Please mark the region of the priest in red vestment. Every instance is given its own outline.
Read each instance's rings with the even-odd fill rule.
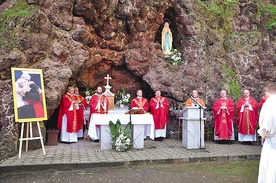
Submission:
[[[225,140],[230,144],[231,144],[230,140],[234,140],[234,130],[233,126],[234,116],[234,103],[231,98],[227,98],[227,94],[225,90],[222,90],[220,93],[221,98],[217,99],[213,105],[212,110],[213,108],[214,121],[213,119],[214,129],[214,140],[218,141],[219,140]]]
[[[137,90],[137,97],[132,100],[130,104],[130,108],[135,108],[142,109],[144,110],[144,114],[148,112],[149,106],[147,99],[142,97],[142,90]]]
[[[79,96],[79,91],[78,87],[74,87],[74,93],[75,99],[77,102],[79,106],[79,108],[77,110],[77,121],[79,126],[79,130],[77,134],[79,139],[82,139],[84,134],[83,131],[84,133],[84,126],[86,123],[84,115],[84,111],[87,107],[87,103],[84,97],[80,95]]]
[[[243,97],[238,101],[236,105],[237,111],[238,131],[238,141],[242,142],[242,144],[251,145],[253,141],[256,141],[256,127],[258,120],[258,104],[254,98],[250,96],[250,93],[248,89],[246,89],[242,92],[244,93]]]
[[[132,100],[130,104],[130,108],[133,109],[137,108],[138,109],[143,109],[143,114],[147,113],[149,108],[149,104],[147,100],[147,99],[142,97],[142,90],[138,89],[136,95],[137,93],[137,97]],[[147,126],[149,125],[144,125],[144,139],[147,139],[147,136],[150,136],[150,127]]]
[[[165,97],[161,96],[161,92],[157,90],[155,93],[155,97],[150,100],[150,109],[154,119],[155,129],[154,138],[160,141],[162,141],[166,136],[166,125],[168,121],[169,117],[168,118],[169,114],[168,112],[169,110],[169,103],[167,99]]]
[[[183,107],[199,107],[197,103],[198,103],[203,107],[205,107],[205,102],[200,98],[199,98],[197,90],[193,90],[192,92],[192,96],[185,102],[185,106]]]
[[[62,142],[69,142],[67,143],[73,142],[77,142],[77,133],[79,130],[79,126],[77,122],[77,109],[78,107],[76,99],[75,101],[74,91],[74,87],[69,86],[71,87],[68,87],[68,91],[62,98],[60,105],[58,117],[58,121],[57,128],[61,131],[60,138]]]
[[[90,104],[90,119],[92,116],[92,114],[107,114],[108,112],[108,106],[109,102],[107,98],[103,93],[102,95],[102,87],[97,87],[96,93],[91,97]],[[97,141],[99,140],[99,126],[96,126],[97,139],[91,139]]]

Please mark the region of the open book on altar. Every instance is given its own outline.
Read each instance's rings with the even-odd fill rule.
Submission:
[[[143,108],[134,108],[136,107],[133,108],[129,110],[127,110],[125,114],[145,114],[145,112]]]

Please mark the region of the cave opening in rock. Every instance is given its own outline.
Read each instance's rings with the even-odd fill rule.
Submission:
[[[132,71],[128,70],[126,65],[122,65],[120,66],[114,66],[109,69],[109,70],[104,72],[99,75],[96,74],[98,82],[98,83],[91,86],[90,87],[89,82],[84,82],[83,80],[79,80],[79,78],[74,78],[74,80],[70,80],[70,85],[74,85],[78,86],[80,94],[84,97],[85,97],[85,92],[88,88],[91,93],[91,91],[95,92],[97,86],[102,86],[103,88],[103,92],[105,91],[104,86],[106,85],[106,81],[104,78],[108,73],[112,78],[109,82],[110,86],[112,86],[111,91],[113,93],[116,95],[117,91],[121,89],[122,87],[126,88],[128,93],[130,94],[132,98],[136,97],[136,91],[140,88],[143,92],[143,97],[150,101],[151,98],[155,96],[154,92],[151,88],[149,84],[143,80],[141,76],[137,76],[132,73]],[[57,124],[59,107],[58,107],[45,123],[47,130],[56,128]],[[88,85],[87,86],[83,83],[88,83]],[[101,78],[103,79],[99,79],[99,77]],[[89,78],[86,79],[89,80]]]

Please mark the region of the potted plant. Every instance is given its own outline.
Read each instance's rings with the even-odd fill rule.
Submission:
[[[115,125],[111,120],[109,123],[110,130],[112,139],[111,143],[112,145],[112,149],[114,149],[117,151],[126,151],[130,149],[132,144],[130,138],[131,123],[130,122],[125,126],[127,127],[123,128],[119,119],[118,119]]]
[[[58,116],[59,106],[54,112],[52,116],[46,121],[45,122],[45,126],[47,130],[46,132],[47,134],[47,138],[46,145],[56,145],[58,144],[58,140],[59,130],[56,128],[58,119]]]

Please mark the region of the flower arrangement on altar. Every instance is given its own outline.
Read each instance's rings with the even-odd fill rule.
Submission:
[[[181,55],[182,54],[178,52],[177,49],[172,48],[172,50],[169,55],[167,58],[166,56],[166,58],[170,64],[174,65],[172,66],[177,66],[181,64],[182,62]]]
[[[123,152],[128,150],[131,148],[132,142],[131,144],[130,134],[131,128],[130,130],[131,125],[130,121],[126,126],[127,127],[123,128],[119,119],[118,119],[115,125],[111,120],[109,123],[110,130],[112,139],[111,143],[112,147],[112,149],[115,149],[116,151]]]
[[[129,105],[131,101],[131,97],[129,93],[128,95],[126,88],[122,87],[122,89],[117,92],[115,99],[115,106],[118,107],[122,104],[125,105],[129,106],[127,105]]]

